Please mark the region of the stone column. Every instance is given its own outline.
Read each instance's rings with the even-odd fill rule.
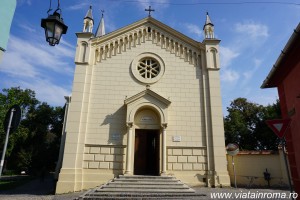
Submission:
[[[132,151],[133,145],[132,147],[133,131],[133,124],[132,122],[128,122],[127,125],[128,129],[127,146],[126,164],[126,168],[125,175],[132,175]]]
[[[166,133],[167,123],[163,123],[162,126],[162,131],[163,129],[162,136],[162,167],[161,174],[162,176],[166,175],[166,170],[167,160],[167,156],[166,158],[167,154],[166,139]]]

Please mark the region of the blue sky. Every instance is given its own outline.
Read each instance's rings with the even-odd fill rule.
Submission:
[[[232,100],[238,97],[244,97],[253,102],[265,105],[276,102],[277,96],[277,89],[260,89],[261,84],[269,72],[300,20],[300,1],[252,1],[222,0],[218,1],[208,0],[122,0],[60,0],[64,21],[69,27],[67,34],[63,36],[61,43],[53,48],[46,43],[43,30],[40,26],[40,18],[46,18],[50,0],[17,0],[17,6],[11,29],[10,37],[7,49],[0,64],[0,89],[18,86],[36,91],[37,98],[54,106],[64,106],[64,96],[71,94],[73,75],[75,66],[74,59],[76,40],[75,32],[82,32],[83,24],[83,19],[90,5],[93,5],[93,14],[95,23],[94,32],[100,20],[101,10],[105,10],[104,16],[107,33],[142,19],[148,15],[144,10],[150,5],[156,10],[151,16],[195,40],[202,42],[203,38],[202,28],[205,20],[206,11],[208,12],[215,27],[215,36],[221,40],[220,48],[221,58],[221,83],[223,107],[224,113]],[[58,1],[54,0],[51,5],[55,9]]]

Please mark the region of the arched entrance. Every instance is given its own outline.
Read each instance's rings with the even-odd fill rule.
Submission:
[[[127,107],[126,122],[128,129],[127,135],[126,164],[125,175],[131,175],[135,174],[146,175],[166,175],[166,132],[168,117],[168,107],[171,103],[170,101],[152,91],[149,88],[125,100],[124,103]],[[139,160],[145,158],[145,160]]]
[[[160,140],[161,135],[160,124],[160,119],[158,115],[155,111],[150,108],[144,107],[146,108],[142,108],[136,113],[134,121],[135,132],[134,149],[134,164],[133,171],[134,175],[159,175],[160,170],[160,145],[161,147]]]

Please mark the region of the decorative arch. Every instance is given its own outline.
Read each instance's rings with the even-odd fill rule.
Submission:
[[[147,108],[156,112],[159,118],[161,124],[166,123],[167,123],[167,120],[166,113],[164,113],[164,110],[163,110],[158,106],[152,103],[148,102],[145,102],[138,104],[130,110],[128,115],[127,116],[127,122],[134,122],[134,119],[137,113],[141,110],[145,108],[146,110]]]
[[[135,116],[143,109],[147,110],[148,109],[155,112],[159,119],[160,118],[158,123],[149,124],[144,125],[146,129],[151,129],[154,127],[160,131],[161,135],[161,143],[160,150],[161,148],[160,166],[161,164],[160,173],[161,175],[165,175],[166,173],[167,153],[166,136],[167,135],[166,131],[168,119],[168,107],[172,102],[168,100],[154,92],[147,87],[147,89],[125,100],[124,103],[127,107],[127,111],[126,118],[127,123],[126,124],[128,128],[127,137],[127,144],[126,163],[126,167],[125,174],[129,175],[133,175],[134,153],[134,149],[135,129],[137,128],[135,124]]]
[[[81,51],[81,55],[80,58],[81,56],[81,61],[84,62],[88,61],[87,60],[86,57],[87,53],[88,43],[84,41],[82,43],[81,41],[81,45],[80,49],[81,47],[80,53]]]
[[[210,53],[211,63],[212,67],[217,69],[218,67],[218,63],[217,56],[218,50],[217,49],[212,47],[211,49],[210,47]]]
[[[127,123],[132,123],[134,122],[134,118],[136,114],[140,109],[145,108],[149,108],[155,111],[158,115],[160,119],[160,123],[163,124],[168,123],[168,106],[172,103],[169,100],[161,96],[149,89],[147,89],[131,97],[126,99],[124,102],[125,105],[127,105],[127,114],[126,119]]]

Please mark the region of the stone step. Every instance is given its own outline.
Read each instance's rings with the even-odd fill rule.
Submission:
[[[179,180],[174,177],[170,176],[136,176],[138,175],[131,176],[127,176],[121,175],[117,178],[115,178],[106,184],[91,190],[86,193],[79,198],[84,200],[99,199],[191,199],[198,196],[200,194],[196,194],[194,190],[190,188]]]
[[[143,180],[135,182],[133,181],[124,181],[114,180],[111,182],[106,183],[109,185],[113,184],[120,185],[166,185],[170,186],[171,185],[184,185],[184,183],[177,181],[171,181],[173,182],[167,181],[169,182],[163,181],[154,181],[156,182],[152,181],[153,182],[145,181],[141,181]]]
[[[179,181],[176,179],[145,179],[147,178],[143,179],[136,179],[132,178],[130,179],[114,179],[115,182],[132,182],[130,183],[139,182],[158,182],[156,183],[163,182],[175,183]]]
[[[118,193],[116,192],[127,193],[194,193],[196,192],[192,189],[188,188],[177,188],[179,189],[169,188],[156,189],[150,188],[100,188],[95,191],[96,192],[113,192]]]
[[[142,175],[129,175],[131,176],[125,175],[120,175],[119,174],[118,179],[128,179],[126,180],[135,179],[147,179],[156,180],[154,179],[159,180],[165,180],[176,179],[175,177],[171,176],[150,176],[144,175],[146,176]]]
[[[123,193],[119,194],[113,193],[95,193],[91,194],[87,194],[76,199],[80,200],[84,199],[85,200],[98,199],[96,200],[105,199],[115,199],[132,200],[139,199],[137,200],[148,199],[161,199],[165,200],[182,199],[180,200],[186,199],[190,199],[188,200],[195,199],[206,199],[204,194],[190,193],[186,193],[182,194],[178,193],[179,194],[170,193],[172,194],[166,193],[155,193],[157,194],[149,193]]]
[[[185,185],[169,185],[171,184],[166,185],[162,185],[148,184],[135,185],[121,184],[108,184],[103,186],[102,185],[101,189],[112,188],[132,188],[141,189],[145,188],[160,189],[166,189],[164,188],[171,189],[187,189],[185,188],[189,189],[189,187]]]

